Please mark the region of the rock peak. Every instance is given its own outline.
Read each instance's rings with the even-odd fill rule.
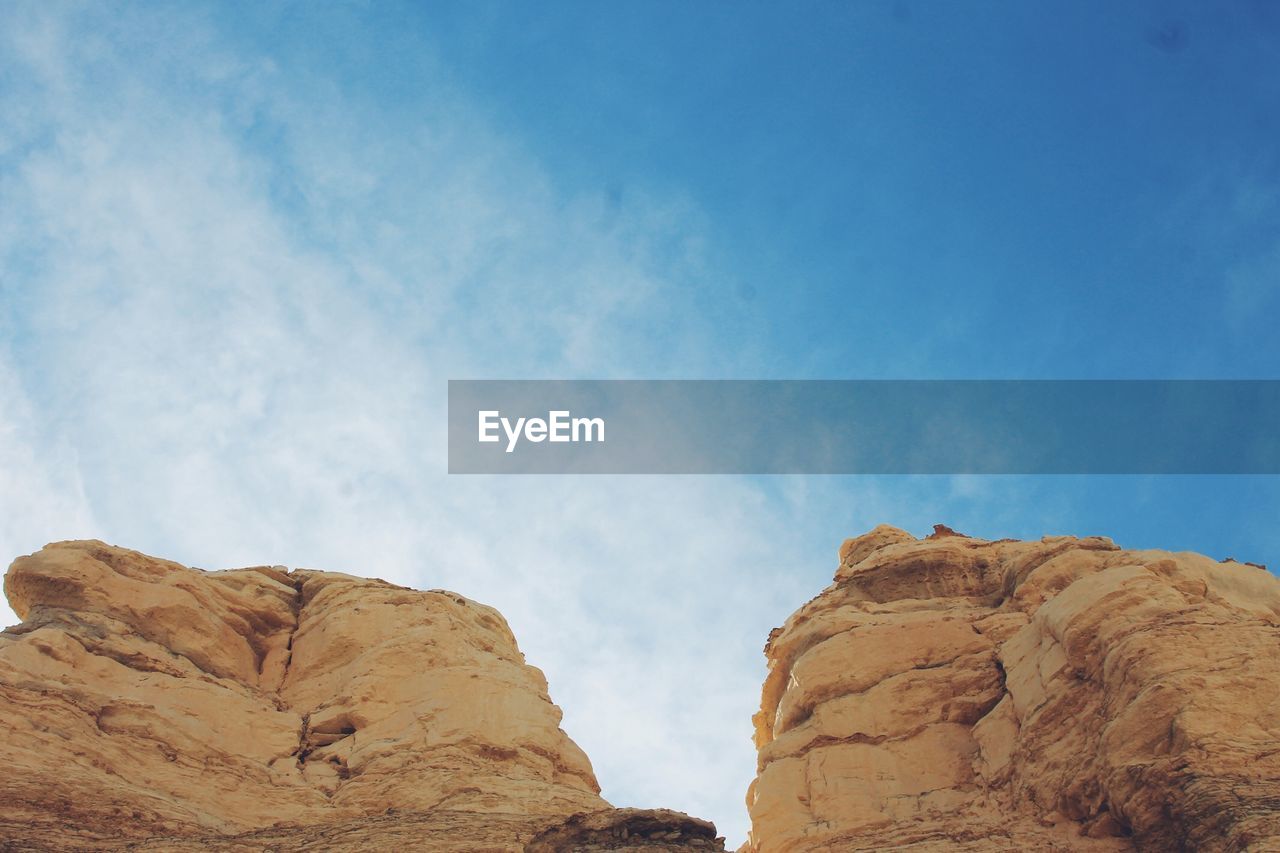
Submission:
[[[96,541],[70,541],[15,560],[5,577],[5,593],[24,623],[0,635],[0,731],[8,748],[9,766],[0,787],[0,836],[33,839],[37,847],[103,849],[129,844],[212,849],[236,839],[264,839],[286,825],[293,843],[343,826],[365,839],[345,849],[383,849],[403,830],[433,849],[520,849],[537,834],[641,825],[658,832],[669,849],[719,849],[706,840],[708,824],[674,813],[636,812],[614,821],[586,756],[563,731],[542,672],[526,663],[505,620],[497,611],[452,592],[419,591],[338,573],[267,566],[207,573]],[[402,812],[404,819],[370,837],[368,817]],[[570,817],[587,814],[592,820],[561,828]]]
[[[759,772],[747,798],[753,826],[747,853],[800,850],[1238,850],[1280,841],[1280,583],[1264,571],[1188,553],[1120,550],[1106,537],[1048,537],[1038,542],[976,540],[945,529],[921,541],[896,528],[882,526],[842,545],[835,583],[774,631],[766,651],[769,670],[755,722]]]

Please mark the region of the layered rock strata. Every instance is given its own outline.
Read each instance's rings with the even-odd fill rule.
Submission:
[[[644,827],[628,843],[662,849],[718,849],[713,828],[676,813],[616,811],[602,799],[588,757],[565,735],[542,673],[525,662],[504,619],[496,610],[444,590],[423,592],[340,574],[269,566],[208,573],[94,541],[58,543],[14,562],[5,578],[5,593],[23,624],[0,634],[0,742],[5,743],[6,771],[0,778],[0,849],[106,849],[127,844],[146,849],[276,849],[518,850],[547,833]]]
[[[843,545],[834,583],[773,632],[766,648],[769,670],[755,722],[759,772],[747,798],[753,826],[747,851],[923,849],[927,850],[1280,850],[1280,581],[1259,567],[1184,553],[1122,550],[1105,538],[1049,537],[1037,542],[981,541],[941,528],[925,541],[884,525]]]

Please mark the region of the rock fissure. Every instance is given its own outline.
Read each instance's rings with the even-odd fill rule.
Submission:
[[[295,591],[290,603],[290,607],[292,618],[292,624],[285,642],[285,650],[280,679],[273,692],[278,695],[282,693],[287,682],[293,658],[295,640],[301,624],[303,605],[303,577],[290,575],[288,577]]]

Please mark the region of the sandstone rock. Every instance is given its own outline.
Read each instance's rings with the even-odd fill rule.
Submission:
[[[711,849],[678,813],[614,812],[602,798],[588,758],[564,733],[541,671],[527,665],[500,613],[450,591],[421,592],[335,573],[265,567],[206,573],[98,542],[62,542],[14,562],[5,578],[5,592],[23,624],[0,634],[0,738],[6,746],[6,771],[0,779],[0,849],[286,849],[521,850],[538,833],[553,832],[575,814],[586,828],[638,821],[697,843],[691,849]]]
[[[1280,581],[1260,569],[1237,563],[1221,564],[1197,554],[1121,550],[1105,538],[1048,537],[1039,542],[982,542],[940,527],[926,541],[884,526],[843,545],[834,583],[775,630],[766,649],[769,671],[755,723],[759,773],[747,797],[753,826],[746,851],[913,849],[960,850],[1280,850]]]
[[[542,673],[526,664],[499,613],[453,593],[416,591],[333,573],[268,567],[206,573],[96,542],[67,542],[14,561],[4,590],[24,624],[0,634],[0,725],[8,765],[0,783],[0,850],[361,850],[490,851],[721,850],[713,825],[672,811],[613,809],[601,798],[588,759],[562,731]],[[1280,850],[1280,582],[1259,567],[1189,554],[1121,550],[1104,537],[985,542],[940,526],[924,541],[885,526],[843,544],[834,583],[774,631],[766,648],[769,670],[755,724],[760,770],[747,798],[754,826],[746,851],[909,849],[936,850]]]
[[[576,853],[604,853],[621,849],[635,849],[651,851],[723,850],[723,839],[717,837],[713,823],[668,810],[615,809],[574,816],[539,833],[525,848],[528,853],[560,853],[567,850]]]

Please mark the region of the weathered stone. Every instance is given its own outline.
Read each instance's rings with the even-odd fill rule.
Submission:
[[[585,755],[564,733],[541,671],[526,664],[507,625],[497,610],[445,591],[421,592],[340,574],[269,567],[206,573],[98,542],[62,542],[14,562],[5,578],[5,592],[23,624],[0,634],[0,740],[6,745],[6,771],[0,779],[0,849],[108,849],[131,843],[146,849],[287,849],[520,850],[534,836],[580,813],[611,815]],[[684,826],[666,814],[658,825]]]
[[[492,851],[721,850],[713,824],[664,810],[613,809],[602,799],[587,757],[564,735],[541,672],[526,664],[500,614],[451,592],[417,591],[334,573],[267,567],[206,573],[96,542],[67,542],[14,562],[4,584],[22,625],[0,634],[0,726],[9,766],[0,783],[0,850],[316,850]],[[755,718],[759,771],[748,798],[754,828],[745,850],[1280,850],[1280,582],[1259,567],[1189,554],[1122,550],[1104,538],[985,542],[941,527],[925,540],[882,526],[842,546],[835,582],[771,634],[761,709]]]
[[[753,825],[747,851],[914,849],[959,850],[1211,850],[1280,849],[1280,581],[1257,567],[1214,561],[1196,554],[1121,550],[1105,538],[1048,537],[1038,542],[978,541],[940,526],[926,541],[885,526],[843,544],[834,583],[772,633],[766,652],[769,670],[755,724],[759,772],[747,798]]]

